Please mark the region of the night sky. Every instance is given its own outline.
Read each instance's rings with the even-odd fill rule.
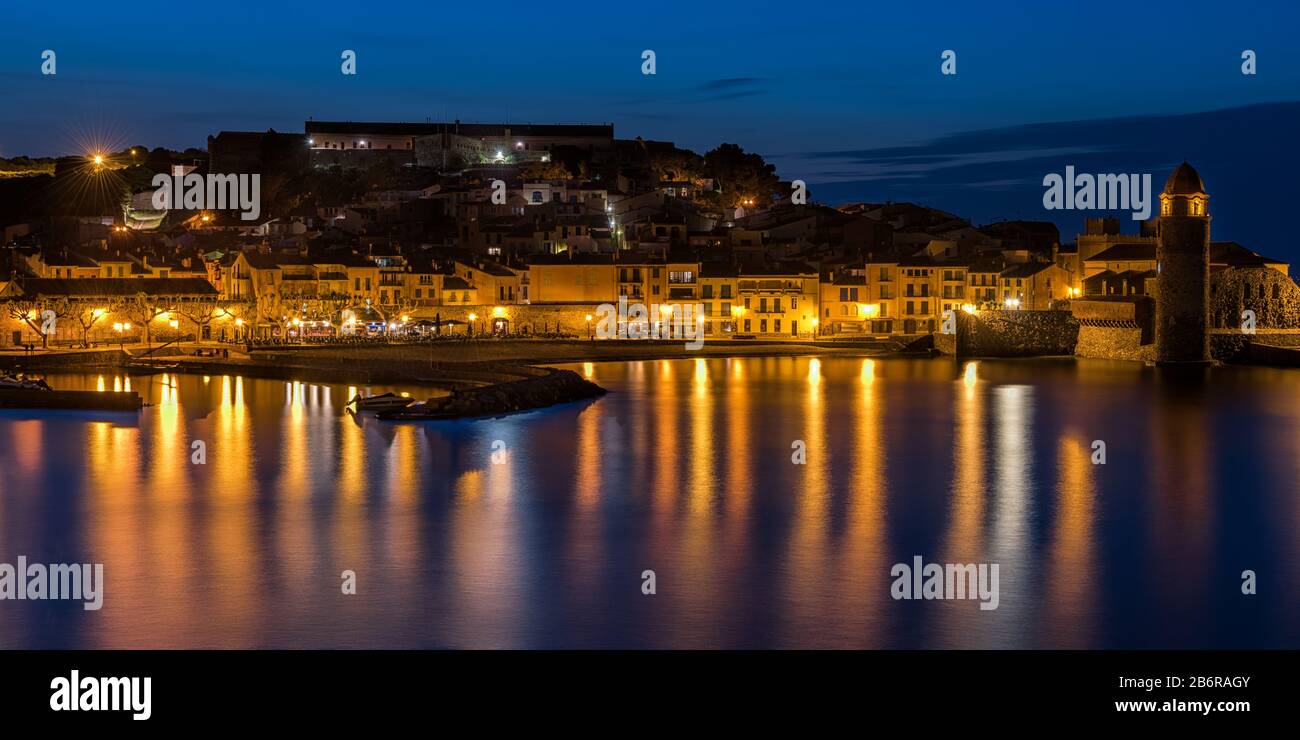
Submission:
[[[950,8],[946,3],[412,3],[91,3],[6,3],[0,14],[0,156],[74,154],[90,145],[200,147],[219,129],[301,131],[304,119],[612,122],[619,137],[671,140],[701,152],[727,140],[767,155],[785,178],[807,179],[817,200],[922,200],[980,222],[1016,217],[1059,220],[1067,241],[1080,226],[1079,214],[1048,213],[1041,208],[1041,177],[1070,165],[1153,172],[1158,183],[1183,156],[1199,167],[1214,197],[1215,238],[1229,238],[1298,262],[1300,251],[1280,236],[1295,186],[1278,172],[1297,164],[1290,133],[1300,125],[1297,106],[1257,106],[1300,99],[1300,63],[1293,51],[1300,11],[1294,3],[1013,3]],[[358,75],[339,74],[342,49],[358,52]],[[940,53],[957,51],[958,75],[939,75]],[[58,53],[58,75],[39,74],[43,49]],[[1259,74],[1241,75],[1242,49],[1257,51]],[[657,75],[641,75],[641,50],[657,52]]]

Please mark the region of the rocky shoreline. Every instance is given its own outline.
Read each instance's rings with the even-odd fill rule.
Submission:
[[[385,420],[409,421],[470,418],[501,415],[537,409],[579,400],[593,399],[605,395],[608,391],[571,370],[547,368],[527,368],[545,372],[541,375],[462,390],[456,389],[450,395],[415,404],[405,409],[380,413],[378,417]]]
[[[511,362],[414,362],[399,358],[361,363],[344,356],[310,356],[292,353],[260,352],[249,358],[201,358],[177,354],[161,356],[142,363],[127,352],[112,351],[92,353],[31,355],[11,364],[25,372],[72,372],[96,370],[126,371],[153,362],[166,364],[171,372],[212,375],[235,374],[250,377],[323,383],[411,383],[451,391],[448,395],[417,404],[401,417],[384,414],[379,418],[430,419],[458,419],[500,415],[600,397],[608,391],[573,371]]]

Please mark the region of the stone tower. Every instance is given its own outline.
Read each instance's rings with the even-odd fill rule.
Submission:
[[[1200,176],[1190,164],[1184,162],[1170,176],[1160,197],[1159,233],[1157,242],[1156,357],[1158,364],[1204,364],[1210,361],[1209,338],[1209,274],[1210,216],[1208,210],[1209,197]]]

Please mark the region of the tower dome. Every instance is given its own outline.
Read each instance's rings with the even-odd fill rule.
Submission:
[[[1189,216],[1205,218],[1209,216],[1208,207],[1209,196],[1206,192],[1204,183],[1199,174],[1188,162],[1184,161],[1170,175],[1159,198],[1161,205],[1160,215],[1164,217],[1179,216]]]
[[[1201,194],[1206,192],[1204,184],[1199,174],[1188,162],[1183,161],[1168,178],[1163,193],[1170,195],[1184,195]]]

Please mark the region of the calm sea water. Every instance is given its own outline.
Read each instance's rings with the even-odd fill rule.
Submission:
[[[749,358],[570,365],[613,392],[604,399],[492,420],[397,425],[343,414],[357,388],[214,376],[51,376],[55,388],[115,388],[128,382],[155,406],[133,415],[0,411],[0,562],[103,562],[107,584],[103,610],[85,612],[77,602],[0,601],[0,646],[7,648],[288,647],[1300,647],[1300,372],[1241,368],[1216,369],[1204,381],[1176,381],[1139,365],[1096,362]],[[890,597],[891,566],[919,555],[927,562],[1000,564],[1000,608],[982,612],[975,601],[896,601]],[[1242,595],[1241,572],[1256,571],[1258,594]],[[357,573],[357,596],[340,593],[345,569]],[[194,440],[206,442],[207,465],[190,464]],[[1091,463],[1093,440],[1106,443],[1106,465]],[[644,570],[655,571],[656,595],[641,593]],[[806,465],[790,461],[797,440],[806,448]]]

